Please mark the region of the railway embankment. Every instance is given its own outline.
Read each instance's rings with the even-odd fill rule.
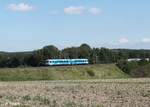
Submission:
[[[0,69],[0,81],[24,81],[49,80],[80,80],[97,79],[109,79],[124,78],[128,78],[129,76],[123,72],[114,64],[99,64],[95,65],[88,65],[70,66],[59,66],[41,67],[36,67],[18,68],[4,68]]]

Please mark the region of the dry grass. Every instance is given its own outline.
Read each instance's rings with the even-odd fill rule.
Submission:
[[[95,65],[87,65],[69,66],[59,66],[53,67],[55,66],[45,67],[36,67],[18,68],[1,68],[0,71],[0,81],[29,81],[46,80],[76,80],[80,79],[84,80],[95,79],[104,79],[109,78],[113,79],[118,78],[128,78],[129,76],[123,72],[114,64],[99,64]]]
[[[67,81],[47,81],[15,82],[0,82],[0,107],[150,107],[150,79],[103,79],[101,80],[92,80],[78,81],[80,80],[72,81],[73,80]]]

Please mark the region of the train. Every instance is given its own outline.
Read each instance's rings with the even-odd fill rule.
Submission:
[[[89,63],[88,59],[48,59],[45,61],[45,65],[48,66],[58,66],[61,65],[59,66],[64,65],[88,65]]]

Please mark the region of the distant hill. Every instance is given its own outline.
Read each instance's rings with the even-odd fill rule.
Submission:
[[[8,52],[0,51],[0,54],[29,54],[33,53],[33,51],[29,51],[21,52]]]

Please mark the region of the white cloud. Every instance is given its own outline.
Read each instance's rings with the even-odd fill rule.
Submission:
[[[101,9],[95,7],[89,8],[87,8],[83,6],[70,6],[65,8],[64,9],[64,13],[67,14],[71,15],[76,14],[76,15],[85,14],[98,15],[102,13]]]
[[[50,15],[58,15],[59,13],[59,11],[57,10],[53,10],[55,11],[52,11],[51,10]]]
[[[77,7],[73,6],[68,7],[64,8],[64,13],[67,14],[80,14],[84,13],[85,9],[85,7],[81,6]]]
[[[34,9],[34,7],[28,4],[22,3],[18,4],[10,4],[8,5],[8,9],[12,11],[16,11],[25,12],[30,11]]]
[[[89,14],[90,13],[94,15],[100,15],[102,13],[101,9],[97,8],[93,7],[95,8],[90,8],[89,10]]]
[[[144,43],[150,43],[150,38],[143,38],[142,41]]]
[[[130,41],[126,38],[121,38],[119,41],[119,43],[124,44],[128,43]]]

